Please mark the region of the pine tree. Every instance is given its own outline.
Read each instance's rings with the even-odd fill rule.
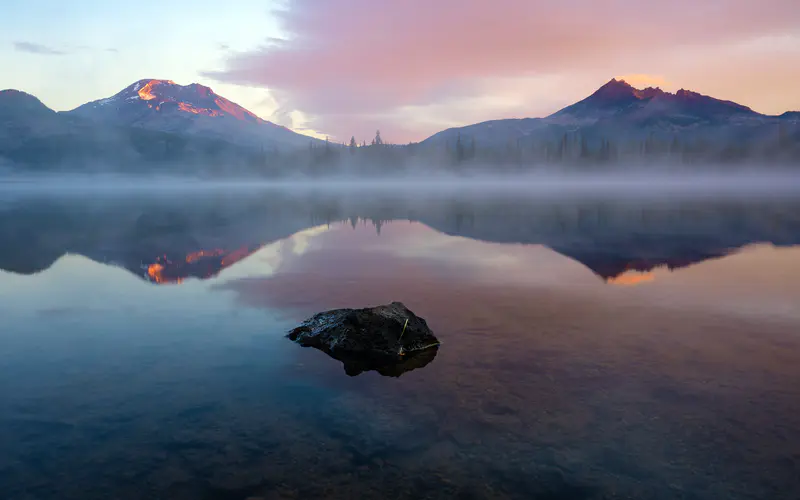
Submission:
[[[778,147],[781,151],[788,148],[789,143],[788,134],[785,126],[782,122],[778,124]]]
[[[567,157],[568,149],[568,140],[567,135],[565,132],[560,142],[559,148],[558,159],[563,161]]]
[[[464,159],[464,148],[461,139],[461,135],[459,131],[457,138],[456,145],[456,161],[459,163],[463,161]]]
[[[588,148],[585,136],[582,133],[580,136],[580,156],[583,160],[584,159],[588,157]]]
[[[651,133],[646,139],[643,146],[643,152],[644,156],[649,156],[653,154],[654,152],[654,140],[652,132]]]
[[[349,150],[351,154],[354,154],[357,146],[354,136],[351,136],[351,139],[349,145]]]

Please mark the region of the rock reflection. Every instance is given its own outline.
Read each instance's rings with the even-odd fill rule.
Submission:
[[[408,372],[425,367],[433,361],[437,354],[439,347],[435,346],[425,350],[406,355],[401,361],[393,360],[368,358],[364,357],[350,357],[330,354],[330,356],[342,362],[346,374],[352,377],[357,376],[368,371],[375,371],[383,376],[397,378]]]

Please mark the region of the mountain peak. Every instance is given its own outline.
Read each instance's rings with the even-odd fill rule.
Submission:
[[[232,118],[239,121],[262,124],[268,123],[244,108],[218,95],[209,87],[196,83],[181,85],[166,79],[141,79],[111,97],[94,101],[75,110],[81,113],[92,112],[130,115],[140,118],[143,112],[149,111],[155,113],[180,116],[184,113],[214,118]]]
[[[292,147],[305,146],[316,139],[296,133],[286,128],[262,119],[247,109],[215,93],[210,87],[197,83],[182,85],[167,79],[146,78],[134,82],[112,96],[87,103],[66,113],[95,121],[121,126],[130,126],[186,135],[195,134],[227,140],[234,144],[259,147],[270,146]]]
[[[32,95],[20,90],[14,89],[4,89],[0,91],[0,97],[7,99],[12,99],[33,101],[40,102],[39,99]]]
[[[620,115],[640,112],[647,107],[645,115],[649,116],[657,109],[659,113],[671,113],[676,116],[692,116],[699,120],[711,120],[736,115],[756,115],[752,109],[730,101],[720,100],[688,90],[682,89],[673,94],[656,87],[650,87],[640,90],[621,79],[613,78],[588,97],[553,114],[548,118],[567,123],[590,123]]]
[[[668,93],[657,87],[649,87],[640,90],[638,89],[634,89],[634,95],[638,98],[642,100],[650,99],[654,97],[666,95]]]
[[[591,95],[595,97],[610,97],[627,96],[632,95],[636,89],[624,80],[613,78],[611,80],[602,86]]]
[[[625,81],[613,78],[588,97],[555,113],[549,117],[568,121],[577,120],[581,121],[598,119],[598,117],[610,115],[627,106],[639,100],[636,94],[637,90]]]
[[[178,84],[171,80],[155,79],[144,79],[136,82],[124,90],[120,94],[131,94],[135,92],[141,100],[147,101],[157,99],[163,95],[172,95],[180,93],[189,95],[193,93],[202,97],[217,96],[209,87],[194,83],[184,86]]]
[[[617,79],[618,78],[612,78],[612,79],[602,86],[601,87],[601,88],[606,87],[612,87],[616,86],[621,87],[626,87],[633,88],[631,84],[628,83],[625,79],[621,78]]]
[[[0,90],[0,112],[5,115],[13,113],[23,113],[56,114],[36,97],[23,91],[14,89]]]
[[[592,94],[593,98],[620,99],[628,100],[632,97],[639,99],[649,99],[656,96],[666,94],[663,90],[658,87],[648,87],[644,89],[638,89],[633,86],[623,79],[612,78],[611,80],[602,86]]]

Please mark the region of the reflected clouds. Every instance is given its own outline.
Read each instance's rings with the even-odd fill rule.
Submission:
[[[675,269],[659,266],[647,271],[632,269],[606,279],[599,279],[578,262],[541,245],[504,245],[448,236],[417,223],[395,222],[383,224],[380,236],[370,227],[358,226],[354,229],[343,223],[326,230],[312,232],[310,250],[286,255],[271,275],[262,279],[252,275],[219,283],[216,288],[236,291],[240,301],[251,306],[291,309],[302,315],[339,307],[358,307],[396,301],[422,305],[434,295],[444,301],[448,297],[470,297],[474,290],[506,288],[521,295],[558,294],[578,300],[590,300],[614,309],[622,304],[664,309],[713,309],[735,314],[800,318],[800,313],[790,306],[800,294],[800,267],[795,264],[800,256],[800,249],[776,250],[767,246],[754,246],[728,257]],[[786,266],[765,266],[757,280],[752,276],[756,263],[771,259]]]

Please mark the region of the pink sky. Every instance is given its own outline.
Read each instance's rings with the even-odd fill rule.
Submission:
[[[305,126],[343,141],[352,135],[369,141],[378,127],[387,140],[399,143],[422,139],[443,128],[499,118],[543,116],[582,98],[613,77],[628,77],[632,84],[659,85],[668,90],[684,88],[745,104],[760,112],[775,113],[800,108],[800,3],[796,0],[673,0],[668,2],[608,0],[564,0],[547,2],[532,0],[339,0],[335,1],[295,0],[277,14],[288,39],[268,41],[259,49],[232,53],[221,70],[206,74],[221,82],[269,88],[280,109],[272,118],[299,127],[286,119],[296,111],[305,116]]]

